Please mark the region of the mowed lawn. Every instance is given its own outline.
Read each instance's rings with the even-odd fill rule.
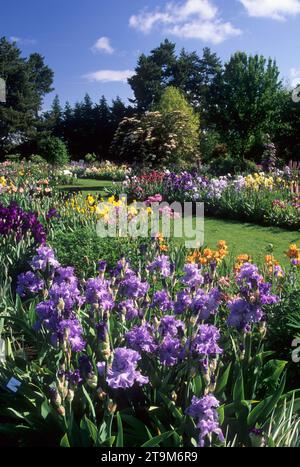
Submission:
[[[214,249],[218,240],[225,240],[228,245],[230,254],[234,256],[244,253],[250,254],[255,261],[259,262],[264,259],[265,255],[272,251],[276,259],[287,266],[288,260],[284,253],[292,243],[297,243],[300,247],[300,231],[292,231],[274,227],[265,227],[253,224],[230,220],[225,220],[217,218],[205,217],[204,224],[204,245]],[[176,239],[181,244],[184,240],[182,239]]]
[[[76,192],[82,192],[86,194],[86,195],[90,194],[95,195],[105,196],[106,194],[104,190],[107,187],[112,186],[113,181],[106,180],[84,179],[77,179],[75,183],[71,185],[59,185],[58,187],[61,191]]]
[[[250,254],[255,261],[261,262],[265,255],[272,251],[275,257],[284,265],[288,265],[288,260],[284,253],[292,243],[297,243],[300,247],[300,231],[295,231],[287,230],[275,227],[265,227],[253,224],[230,220],[226,220],[217,218],[205,217],[204,228],[204,245],[214,249],[218,240],[225,240],[228,245],[230,254],[233,256],[244,253]],[[106,195],[104,189],[112,185],[112,181],[105,180],[83,179],[79,179],[72,185],[65,185],[58,188],[64,191],[75,192],[80,191],[87,195],[90,194],[104,196]],[[184,239],[176,239],[176,242],[183,243]]]

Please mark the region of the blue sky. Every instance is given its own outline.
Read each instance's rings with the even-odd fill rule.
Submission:
[[[167,37],[175,42],[179,51],[184,46],[187,50],[200,52],[207,45],[225,61],[235,50],[243,50],[249,53],[259,53],[276,59],[284,79],[294,83],[300,82],[300,57],[299,50],[300,28],[300,0],[71,0],[10,0],[1,2],[0,11],[0,35],[16,40],[24,55],[37,51],[45,57],[45,61],[55,72],[55,92],[45,98],[44,108],[48,109],[56,92],[63,103],[68,100],[72,103],[82,99],[87,91],[95,102],[104,94],[109,100],[118,95],[125,100],[132,96],[130,88],[126,82],[126,77],[133,73],[140,52],[147,53]]]

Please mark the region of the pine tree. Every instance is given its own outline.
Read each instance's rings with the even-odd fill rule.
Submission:
[[[18,145],[26,142],[36,137],[39,124],[38,114],[41,108],[44,95],[52,90],[53,74],[52,70],[45,65],[43,57],[38,54],[33,54],[26,58],[21,57],[21,50],[17,47],[16,43],[11,43],[4,36],[0,40],[0,76],[6,81],[6,102],[0,105],[0,157]]]

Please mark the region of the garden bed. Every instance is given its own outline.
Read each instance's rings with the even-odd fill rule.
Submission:
[[[211,218],[205,219],[205,247],[191,251],[183,245],[184,239],[164,238],[159,231],[154,238],[98,238],[95,224],[100,219],[109,224],[112,215],[121,208],[125,209],[127,221],[134,221],[140,213],[145,218],[151,214],[151,206],[123,205],[124,201],[109,197],[106,205],[99,208],[97,195],[89,195],[91,181],[86,181],[87,191],[62,193],[56,186],[56,177],[47,179],[44,172],[32,168],[30,178],[21,174],[29,173],[28,167],[17,167],[9,173],[7,169],[2,184],[0,218],[0,332],[6,347],[6,361],[0,365],[0,430],[7,444],[22,445],[121,447],[272,446],[298,446],[300,441],[299,420],[300,397],[299,372],[292,343],[300,329],[300,265],[299,232]]]

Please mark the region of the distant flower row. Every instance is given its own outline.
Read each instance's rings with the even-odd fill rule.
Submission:
[[[295,182],[290,168],[286,167],[283,171],[277,171],[271,174],[262,172],[246,175],[234,176],[230,175],[213,178],[193,172],[171,173],[167,171],[163,172],[152,172],[138,176],[128,176],[121,187],[116,185],[111,189],[115,194],[124,193],[133,198],[143,200],[152,195],[160,194],[163,200],[170,201],[183,201],[204,202],[206,211],[214,215],[219,215],[233,218],[249,220],[253,222],[286,227],[299,228],[300,224],[299,212],[300,208],[299,197],[297,190],[298,186]]]

